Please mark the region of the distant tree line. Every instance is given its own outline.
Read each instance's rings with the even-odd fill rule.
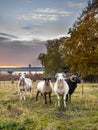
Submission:
[[[46,45],[47,51],[46,53],[40,53],[39,57],[38,58],[42,64],[45,68],[45,74],[48,75],[53,75],[57,72],[59,72],[63,71],[67,73],[67,72],[71,72],[76,73],[81,76],[83,77],[92,76],[98,77],[98,0],[91,0],[93,1],[88,1],[88,5],[87,6],[82,12],[73,25],[72,28],[69,29],[68,34],[71,36],[67,37],[63,37],[59,39],[49,40]]]

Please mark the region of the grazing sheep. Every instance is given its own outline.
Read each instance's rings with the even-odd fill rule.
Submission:
[[[54,86],[54,91],[57,96],[58,100],[58,107],[60,107],[60,94],[62,96],[64,103],[64,108],[66,108],[66,95],[68,94],[69,88],[68,84],[66,82],[64,76],[65,78],[65,74],[63,73],[58,73],[58,75],[57,73],[55,77],[57,78],[55,83]]]
[[[22,100],[22,91],[23,93],[24,100],[26,100],[26,93],[29,89],[30,91],[30,99],[32,96],[32,90],[33,86],[32,88],[32,83],[31,79],[27,78],[25,78],[25,73],[20,73],[20,77],[18,83],[18,88],[20,95],[20,100]]]
[[[36,97],[36,101],[38,101],[38,96],[40,92],[42,96],[43,94],[45,99],[45,104],[47,104],[47,96],[45,95],[49,94],[49,101],[51,104],[51,95],[53,88],[53,86],[51,82],[50,78],[44,78],[44,81],[40,81],[37,86],[37,92]]]
[[[75,90],[77,86],[77,83],[81,83],[81,82],[78,76],[74,75],[73,74],[70,78],[66,78],[65,81],[68,83],[69,87],[69,91],[67,95],[66,94],[66,99],[67,103],[68,101],[69,100],[70,103],[71,101],[71,96],[72,94]],[[68,99],[68,98],[69,98],[69,99]]]

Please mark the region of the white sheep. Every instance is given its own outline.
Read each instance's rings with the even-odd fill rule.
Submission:
[[[65,74],[63,73],[59,73],[55,75],[56,79],[56,81],[54,85],[54,91],[57,96],[58,100],[58,107],[60,107],[60,94],[63,98],[64,104],[64,108],[66,108],[66,95],[68,94],[69,88],[69,87],[65,80]]]
[[[32,88],[33,88],[31,79],[28,78],[25,78],[25,73],[20,73],[20,77],[18,82],[18,89],[20,94],[20,100],[22,100],[23,97],[24,97],[24,100],[26,100],[26,93],[27,91],[30,90],[30,98],[32,97]],[[22,93],[23,92],[23,94]],[[22,96],[23,95],[23,96]]]
[[[51,82],[50,78],[44,78],[44,81],[40,81],[37,85],[37,90],[36,97],[36,101],[38,101],[38,97],[39,93],[42,95],[44,95],[45,103],[46,105],[47,103],[47,96],[45,95],[49,94],[49,101],[51,104],[51,95],[53,88],[52,82]]]

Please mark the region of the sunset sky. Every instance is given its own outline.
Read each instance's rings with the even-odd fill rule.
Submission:
[[[46,40],[58,38],[63,36],[67,36],[68,30],[72,26],[76,19],[82,12],[82,11],[87,5],[87,1],[89,0],[0,0],[0,66],[15,66],[27,66],[30,64],[33,66],[41,66],[40,61],[37,60],[38,54],[46,51],[45,45],[46,41]]]

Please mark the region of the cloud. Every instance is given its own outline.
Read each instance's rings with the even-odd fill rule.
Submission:
[[[68,4],[67,5],[70,7],[74,7],[83,8],[84,6],[84,4],[82,3],[78,3],[70,1],[66,3]]]
[[[52,14],[64,16],[69,16],[72,12],[65,11],[64,9],[50,8],[41,8],[34,11],[40,13]]]
[[[0,33],[0,37],[13,38],[18,38],[16,36],[4,33]]]
[[[28,14],[24,14],[18,15],[18,19],[21,20],[27,20],[25,21],[34,20],[49,21],[55,21],[59,20],[60,17],[63,17],[68,16],[72,14],[72,12],[65,11],[64,9],[49,8],[39,8],[41,9],[34,10],[32,13]]]
[[[0,34],[4,34],[0,36],[0,45],[3,44],[1,45],[7,44],[13,46],[22,46],[20,45],[29,46],[35,45],[38,44],[36,45],[41,44],[45,44],[46,42],[46,40],[42,40],[41,38],[36,38],[31,35],[30,35],[26,37],[25,35],[18,37],[14,37],[16,36],[11,37],[9,36],[13,36],[8,34],[2,33],[0,33]]]
[[[35,43],[36,40],[36,43],[39,42],[45,43],[43,42],[47,40],[46,39],[42,40],[40,37],[39,39],[31,34],[17,35],[17,36],[5,33],[0,33],[0,41],[2,41],[2,43],[5,42],[9,43],[9,44],[13,42],[14,41],[16,41],[20,43],[18,44],[23,43],[24,45],[27,41],[29,44],[33,44],[31,42]],[[25,29],[25,28],[24,27],[24,29]]]
[[[56,15],[51,15],[47,14],[49,15],[45,14],[30,14],[28,15],[20,15],[18,18],[18,19],[23,20],[29,21],[30,20],[36,20],[49,21],[57,21],[58,20],[58,16]]]
[[[41,41],[38,39],[37,39],[30,41],[20,41],[18,40],[14,41],[10,41],[10,39],[2,37],[0,37],[0,56],[1,54],[0,61],[0,65],[21,65],[25,66],[29,64],[32,64],[34,66],[38,66],[42,65],[40,63],[40,61],[38,61],[38,55],[41,53],[46,51],[45,42]]]

